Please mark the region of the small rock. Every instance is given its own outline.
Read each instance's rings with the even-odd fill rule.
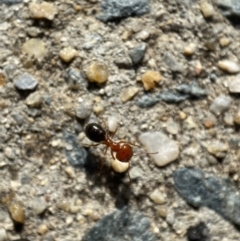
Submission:
[[[28,40],[23,44],[22,49],[23,52],[29,54],[27,55],[33,56],[38,59],[41,59],[46,54],[46,50],[44,42],[42,40],[34,38]]]
[[[236,75],[238,76],[235,76],[233,80],[229,83],[229,89],[230,93],[240,93],[240,75]]]
[[[149,132],[143,133],[139,136],[139,140],[145,147],[149,153],[155,152],[159,152],[156,154],[150,154],[150,155],[154,161],[157,166],[164,166],[170,163],[171,162],[176,160],[179,154],[179,148],[176,142],[167,137],[166,135],[160,132],[154,131],[156,132]]]
[[[0,87],[5,85],[6,83],[6,76],[2,73],[0,71]]]
[[[215,11],[212,5],[211,4],[204,1],[204,2],[201,3],[200,6],[201,11],[204,17],[205,18],[209,18],[213,17],[213,16],[215,13]]]
[[[153,89],[155,87],[156,83],[159,83],[161,81],[162,77],[159,72],[148,70],[150,71],[145,72],[142,76],[142,82],[145,90],[147,91]]]
[[[144,57],[146,50],[147,46],[146,43],[143,43],[139,45],[130,51],[129,55],[132,60],[132,63],[136,65],[140,63]]]
[[[4,152],[5,156],[11,160],[14,160],[16,157],[15,153],[13,149],[7,146],[7,147],[4,148]]]
[[[86,72],[87,79],[91,82],[95,82],[99,84],[105,83],[107,81],[109,74],[107,66],[103,63],[97,62],[93,62],[89,67]]]
[[[165,63],[171,71],[176,72],[181,72],[179,73],[183,72],[184,69],[183,68],[176,59],[170,52],[166,52],[163,58],[163,62],[165,62]]]
[[[22,74],[20,77],[19,76],[16,80],[14,84],[17,89],[19,90],[26,91],[33,90],[37,87],[38,83],[35,78],[31,75],[27,73]]]
[[[221,39],[220,37],[219,43],[221,47],[225,47],[229,45],[230,41],[230,39],[226,37],[222,37]]]
[[[41,214],[47,209],[48,205],[44,198],[42,197],[38,197],[34,199],[31,204],[32,209],[35,214],[35,215],[39,215]]]
[[[160,205],[165,203],[166,202],[165,195],[162,194],[159,189],[155,189],[150,195],[151,196],[149,196],[152,201],[156,204],[160,204]]]
[[[37,232],[41,235],[43,235],[47,233],[48,231],[48,226],[44,224],[41,224],[38,228]]]
[[[7,241],[8,239],[8,237],[6,231],[3,227],[0,227],[0,241]]]
[[[97,104],[94,104],[93,108],[93,112],[97,115],[98,115],[104,111],[104,108],[103,104],[99,103],[95,103]]]
[[[79,104],[75,110],[76,117],[82,120],[83,120],[89,117],[91,114],[93,110],[93,106],[92,102],[88,101],[83,101],[83,102]]]
[[[119,52],[114,58],[114,63],[120,68],[131,68],[132,66],[132,62],[129,56],[123,52]]]
[[[208,152],[213,155],[217,158],[220,158],[221,159],[225,157],[228,151],[229,147],[230,146],[226,143],[224,143],[218,140],[214,140],[210,142],[209,142],[206,147],[207,147]]]
[[[59,200],[61,201],[58,200],[56,204],[56,206],[57,208],[66,212],[69,212],[70,210],[71,205],[70,201],[66,200]]]
[[[221,95],[217,97],[213,102],[210,107],[210,111],[214,113],[215,115],[219,115],[228,110],[229,107],[232,101],[232,100],[229,96],[223,95]]]
[[[187,236],[189,241],[210,241],[209,232],[209,231],[206,225],[202,222],[200,222],[200,223],[194,226],[190,226],[187,231]]]
[[[119,118],[116,116],[108,116],[108,122],[107,120],[108,126],[108,130],[111,132],[115,132],[117,129],[119,125]]]
[[[193,43],[191,43],[187,45],[184,49],[184,53],[186,56],[190,56],[194,54],[196,50],[196,45]]]
[[[28,96],[26,100],[26,104],[31,107],[35,107],[38,108],[42,106],[40,105],[42,105],[44,101],[44,97],[42,93],[39,91],[37,91],[33,93]]]
[[[166,128],[167,132],[174,135],[178,134],[180,128],[179,124],[173,121],[172,118],[169,118],[167,122]]]
[[[77,50],[71,47],[67,47],[63,49],[62,49],[59,54],[60,57],[64,62],[69,63],[71,61],[77,56],[78,52]]]
[[[10,213],[13,220],[17,223],[24,224],[25,222],[25,214],[23,205],[17,202],[12,202],[8,205],[8,209]]]
[[[204,89],[200,88],[196,82],[191,83],[193,84],[182,84],[177,86],[176,90],[180,93],[187,95],[189,95],[194,98],[199,98],[203,97],[207,95],[207,91]]]
[[[223,60],[218,62],[218,67],[222,70],[230,74],[234,74],[239,72],[240,71],[240,67],[239,64],[233,61],[229,60]]]
[[[129,168],[129,164],[130,166],[129,162],[121,162],[116,159],[111,159],[111,165],[114,171],[118,173],[121,173],[126,172]]]
[[[167,206],[163,205],[162,205],[158,207],[157,206],[157,211],[159,215],[163,218],[166,218],[168,213],[167,210]]]
[[[178,103],[185,100],[189,98],[189,95],[176,93],[172,92],[168,91],[170,92],[163,92],[157,93],[156,97],[159,101],[163,101],[167,103]]]
[[[205,127],[209,129],[210,128],[214,127],[216,123],[216,119],[215,116],[211,116],[213,115],[209,116],[203,119],[203,123]]]
[[[136,101],[136,105],[137,105],[142,108],[147,108],[152,106],[159,102],[161,100],[159,100],[155,98],[151,95],[150,94],[146,94],[142,96]]]
[[[54,7],[54,4],[46,2],[43,2],[40,4],[34,2],[30,2],[29,5],[30,16],[35,19],[44,19],[53,20],[56,14],[57,14],[57,9],[55,5]]]
[[[236,115],[234,117],[234,124],[235,124],[239,126],[240,124],[240,111],[238,111]]]
[[[234,117],[231,115],[227,113],[224,115],[224,123],[228,126],[233,126],[234,124]]]
[[[73,179],[75,178],[75,173],[74,169],[70,166],[69,166],[65,168],[65,171],[68,176],[69,177]]]
[[[137,178],[142,178],[144,173],[143,172],[143,171],[140,167],[136,166],[132,167],[129,171],[129,174],[132,180],[139,179]]]
[[[73,68],[69,68],[64,74],[64,78],[68,84],[68,87],[73,90],[78,90],[82,88],[83,89],[87,87],[87,81],[83,76],[78,70]]]
[[[131,99],[138,93],[139,89],[140,88],[133,86],[129,86],[131,87],[126,88],[123,90],[122,91],[120,95],[120,98],[123,103],[124,103],[130,100]]]

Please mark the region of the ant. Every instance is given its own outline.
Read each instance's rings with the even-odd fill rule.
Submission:
[[[88,138],[89,139],[94,142],[98,143],[99,144],[94,144],[89,146],[97,146],[101,144],[107,145],[106,146],[104,153],[105,156],[109,147],[111,150],[111,155],[113,159],[116,159],[121,162],[128,163],[130,164],[131,157],[134,156],[132,147],[130,146],[139,146],[132,143],[126,141],[122,141],[114,142],[109,136],[109,132],[105,122],[104,121],[105,129],[103,127],[96,123],[92,123],[88,124],[85,128],[85,133]],[[117,127],[116,129],[112,135],[112,137],[114,137],[118,129]],[[127,170],[130,181],[131,183],[131,177],[130,179],[129,170],[130,166],[129,164],[128,170]],[[156,154],[159,152],[154,152],[156,153],[147,153],[150,154]],[[114,153],[116,154],[114,157]]]

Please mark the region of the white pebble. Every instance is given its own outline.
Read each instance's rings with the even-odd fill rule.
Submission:
[[[231,103],[232,99],[228,96],[224,95],[221,95],[216,98],[215,99],[212,104],[211,103],[210,109],[215,115],[219,115],[224,112],[228,109]]]
[[[0,227],[0,241],[3,241],[8,240],[7,234],[4,228]]]
[[[223,60],[218,62],[218,67],[224,71],[231,74],[238,73],[240,71],[240,67],[239,64],[233,61],[229,60]]]
[[[240,75],[237,75],[229,84],[229,91],[232,93],[240,93]]]
[[[165,196],[161,191],[160,193],[159,189],[155,189],[150,195],[151,196],[149,196],[152,201],[157,204],[161,204],[160,205],[165,203],[166,201]]]
[[[110,132],[112,132],[116,131],[117,127],[118,129],[119,123],[119,118],[116,116],[108,116],[108,128]]]
[[[167,132],[174,135],[178,134],[180,128],[178,123],[174,122],[171,118],[169,119],[168,119],[166,128]]]
[[[171,162],[176,160],[179,154],[179,147],[177,143],[164,134],[156,131],[157,132],[148,132],[144,133],[139,136],[139,140],[145,147],[149,153],[152,152],[159,152],[156,154],[150,154],[154,161],[157,166],[164,166]]]
[[[40,215],[41,214],[47,209],[48,205],[44,198],[42,197],[38,197],[36,198],[32,201],[31,206],[33,211],[36,215]]]

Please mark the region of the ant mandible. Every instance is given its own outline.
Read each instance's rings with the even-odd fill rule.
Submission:
[[[101,144],[107,145],[106,146],[106,150],[105,148],[104,155],[105,155],[109,147],[111,150],[111,155],[113,159],[116,159],[121,162],[128,163],[129,163],[133,155],[133,151],[131,146],[139,146],[129,142],[125,141],[121,141],[115,142],[109,137],[109,132],[105,122],[104,121],[105,129],[103,127],[96,123],[92,123],[88,124],[85,128],[85,133],[88,138],[89,139],[94,142],[98,143],[99,144],[89,145],[92,146],[97,146]],[[112,137],[114,137],[118,129],[117,127],[116,129],[112,135]],[[129,176],[129,172],[130,164],[127,171],[130,180],[131,182],[130,174]],[[147,153],[150,154],[156,154],[157,152],[155,153]],[[114,157],[114,153],[116,154]]]

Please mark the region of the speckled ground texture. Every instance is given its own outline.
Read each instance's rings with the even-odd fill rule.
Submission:
[[[33,241],[128,241],[188,241],[240,241],[240,153],[239,149],[240,105],[239,97],[240,91],[240,6],[238,0],[227,1],[223,0],[104,0],[67,0],[49,1],[41,5],[47,12],[38,11],[42,1],[18,0],[0,0],[0,241],[24,240]],[[119,127],[115,139],[131,141],[141,147],[134,147],[134,154],[143,153],[132,157],[130,170],[131,184],[126,173],[115,173],[109,164],[112,158],[109,152],[104,157],[104,146],[85,147],[92,143],[85,137],[84,126],[91,121],[103,125],[110,117],[119,119]],[[166,156],[164,165],[160,157],[144,153],[148,148],[141,145],[138,138],[143,132],[154,132],[166,139],[166,154],[173,144],[179,148],[175,157]],[[89,67],[94,63],[100,63],[104,70],[97,83],[91,82]],[[147,88],[141,77],[149,71],[156,79]],[[158,142],[153,140],[151,144],[155,149]],[[99,174],[102,160],[105,164]]]

